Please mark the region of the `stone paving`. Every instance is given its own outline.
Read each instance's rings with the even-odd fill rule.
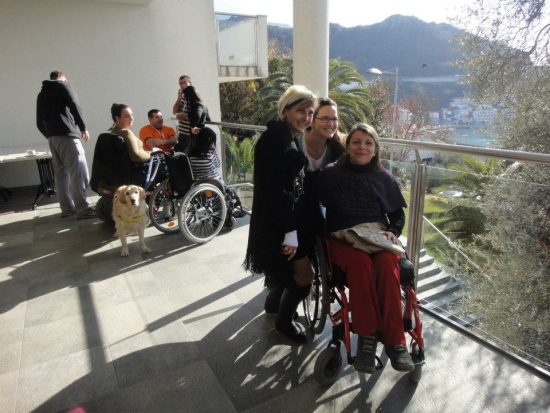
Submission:
[[[245,273],[241,267],[247,239],[248,219],[238,219],[238,226],[232,232],[224,232],[205,245],[188,245],[179,234],[163,235],[151,226],[146,232],[147,245],[153,250],[151,254],[139,255],[136,236],[130,238],[130,258],[120,258],[120,242],[113,238],[113,226],[96,219],[78,221],[74,217],[62,218],[55,198],[42,200],[36,212],[29,209],[35,191],[17,188],[11,198],[0,206],[0,412],[90,412],[299,412],[550,412],[550,384],[423,314],[426,360],[421,381],[417,384],[389,366],[371,376],[357,373],[351,366],[345,365],[337,382],[329,387],[322,387],[313,379],[314,361],[330,340],[330,327],[301,346],[292,344],[274,330],[274,317],[263,313],[263,279]],[[379,345],[382,361],[388,361]]]

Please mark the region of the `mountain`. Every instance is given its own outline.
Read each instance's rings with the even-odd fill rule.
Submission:
[[[429,96],[439,98],[441,107],[447,99],[463,95],[465,88],[455,82],[449,82],[448,77],[463,73],[460,69],[451,66],[450,63],[460,59],[461,55],[452,42],[453,37],[460,33],[459,29],[451,25],[443,23],[427,23],[413,16],[394,15],[377,24],[346,28],[334,23],[330,23],[329,46],[329,57],[354,62],[359,73],[364,75],[369,68],[377,68],[383,71],[399,68],[399,89],[407,93],[414,94],[417,89],[425,90]],[[268,26],[268,38],[277,40],[278,46],[292,48],[292,28]],[[446,81],[436,79],[447,77]]]

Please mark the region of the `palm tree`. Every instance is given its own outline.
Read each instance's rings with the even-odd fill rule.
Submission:
[[[270,65],[275,70],[265,81],[263,86],[259,91],[260,99],[264,109],[263,124],[270,120],[278,118],[278,113],[277,104],[280,97],[293,83],[292,79],[293,69],[293,62],[291,58],[271,58]]]
[[[341,61],[337,59],[330,59],[329,64],[329,96],[338,104],[341,129],[345,131],[358,122],[371,122],[373,115],[373,108],[369,91],[365,87],[365,80],[362,75],[357,72],[353,63]],[[266,110],[263,118],[264,122],[273,119],[277,119],[277,102],[286,89],[292,85],[293,62],[291,58],[279,59],[276,71],[267,78],[264,85],[259,91],[263,106]]]
[[[371,123],[374,111],[371,94],[365,87],[365,78],[358,72],[357,72],[353,63],[332,58],[329,62],[329,97],[333,99],[338,105],[338,109],[340,120],[339,126],[343,131],[347,131],[355,124],[359,122],[364,122]]]
[[[231,135],[226,134],[224,141],[225,149],[225,157],[226,177],[229,184],[240,182],[241,180],[245,182],[250,178],[253,173],[253,164],[254,150],[258,137],[246,138],[241,142],[234,140]]]
[[[452,163],[447,165],[448,169],[460,172],[447,179],[447,183],[457,185],[461,187],[463,191],[468,193],[472,198],[479,197],[483,197],[485,184],[489,183],[500,171],[500,164],[498,160],[490,158],[484,161],[482,161],[473,156],[465,156],[460,159],[460,163]]]

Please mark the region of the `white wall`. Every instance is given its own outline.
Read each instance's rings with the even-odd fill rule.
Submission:
[[[0,156],[8,148],[16,146],[26,149],[46,147],[46,141],[37,129],[35,120],[36,100],[42,80],[48,79],[51,70],[62,69],[78,95],[91,136],[85,147],[90,170],[97,136],[111,126],[110,109],[112,103],[126,103],[132,108],[135,116],[133,131],[137,135],[139,128],[147,123],[147,111],[154,107],[160,109],[168,120],[167,124],[174,126],[170,120],[172,106],[176,100],[179,75],[189,74],[209,109],[212,120],[219,121],[220,117],[214,13],[213,0],[152,0],[147,6],[80,0],[0,0],[0,125]],[[8,187],[32,185],[39,183],[36,165],[31,161],[24,165],[0,164],[0,185]]]

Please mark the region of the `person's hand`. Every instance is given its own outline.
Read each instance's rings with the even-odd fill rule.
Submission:
[[[195,135],[199,134],[199,133],[201,129],[202,128],[194,127],[192,128],[191,129],[191,133]]]
[[[81,137],[84,142],[88,142],[89,140],[89,132],[86,130],[81,132]]]
[[[186,114],[182,113],[178,113],[177,115],[176,113],[176,119],[180,121],[184,121],[188,120],[188,118]]]
[[[178,100],[181,100],[183,92],[183,91],[180,87],[178,90]]]
[[[288,260],[291,260],[295,255],[297,251],[297,247],[290,246],[288,245],[282,244],[281,252],[285,255],[289,256],[288,257]]]
[[[390,241],[394,244],[399,245],[399,242],[397,237],[392,232],[388,231],[381,231],[381,235],[382,234]]]

